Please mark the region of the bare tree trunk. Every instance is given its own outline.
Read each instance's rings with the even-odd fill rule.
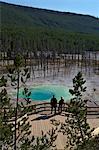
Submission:
[[[14,150],[18,149],[17,148],[17,142],[16,144],[17,138],[17,115],[18,115],[17,111],[18,107],[19,93],[19,78],[20,74],[18,69],[18,73],[17,71],[18,75],[17,82],[17,98],[15,112],[15,133],[14,146]]]

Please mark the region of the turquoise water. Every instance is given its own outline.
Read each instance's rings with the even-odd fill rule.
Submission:
[[[48,101],[53,97],[51,96],[55,95],[55,97],[59,100],[61,96],[63,97],[65,101],[66,101],[70,100],[71,96],[70,92],[69,94],[69,89],[64,86],[49,85],[40,85],[42,86],[37,86],[31,89],[30,88],[31,94],[29,97],[31,99],[35,101],[44,101],[42,100],[47,101]],[[20,92],[20,98],[24,98],[23,94],[22,93],[22,89]]]

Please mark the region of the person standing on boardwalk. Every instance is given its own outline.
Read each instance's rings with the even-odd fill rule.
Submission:
[[[59,102],[59,108],[58,109],[59,113],[62,113],[62,109],[64,104],[64,100],[61,96],[61,98]]]
[[[51,115],[53,111],[54,108],[54,114],[56,114],[57,102],[57,100],[53,94],[53,96],[51,100]]]

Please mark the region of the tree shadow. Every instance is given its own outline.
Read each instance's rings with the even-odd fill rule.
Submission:
[[[56,115],[58,114],[51,114],[49,115],[42,115],[36,118],[31,120],[32,121],[42,120],[46,120],[55,116]]]

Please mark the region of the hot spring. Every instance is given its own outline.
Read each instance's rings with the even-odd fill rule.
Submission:
[[[59,86],[53,85],[38,85],[40,86],[36,86],[30,89],[31,95],[29,97],[31,100],[36,101],[50,101],[50,100],[54,94],[58,101],[59,99],[60,101],[61,96],[63,97],[65,101],[71,100],[69,99],[72,97],[70,93],[69,94],[69,89],[64,86],[61,86],[57,85]],[[18,97],[22,98],[25,98],[23,94],[23,93],[22,89],[20,92],[20,96]]]

